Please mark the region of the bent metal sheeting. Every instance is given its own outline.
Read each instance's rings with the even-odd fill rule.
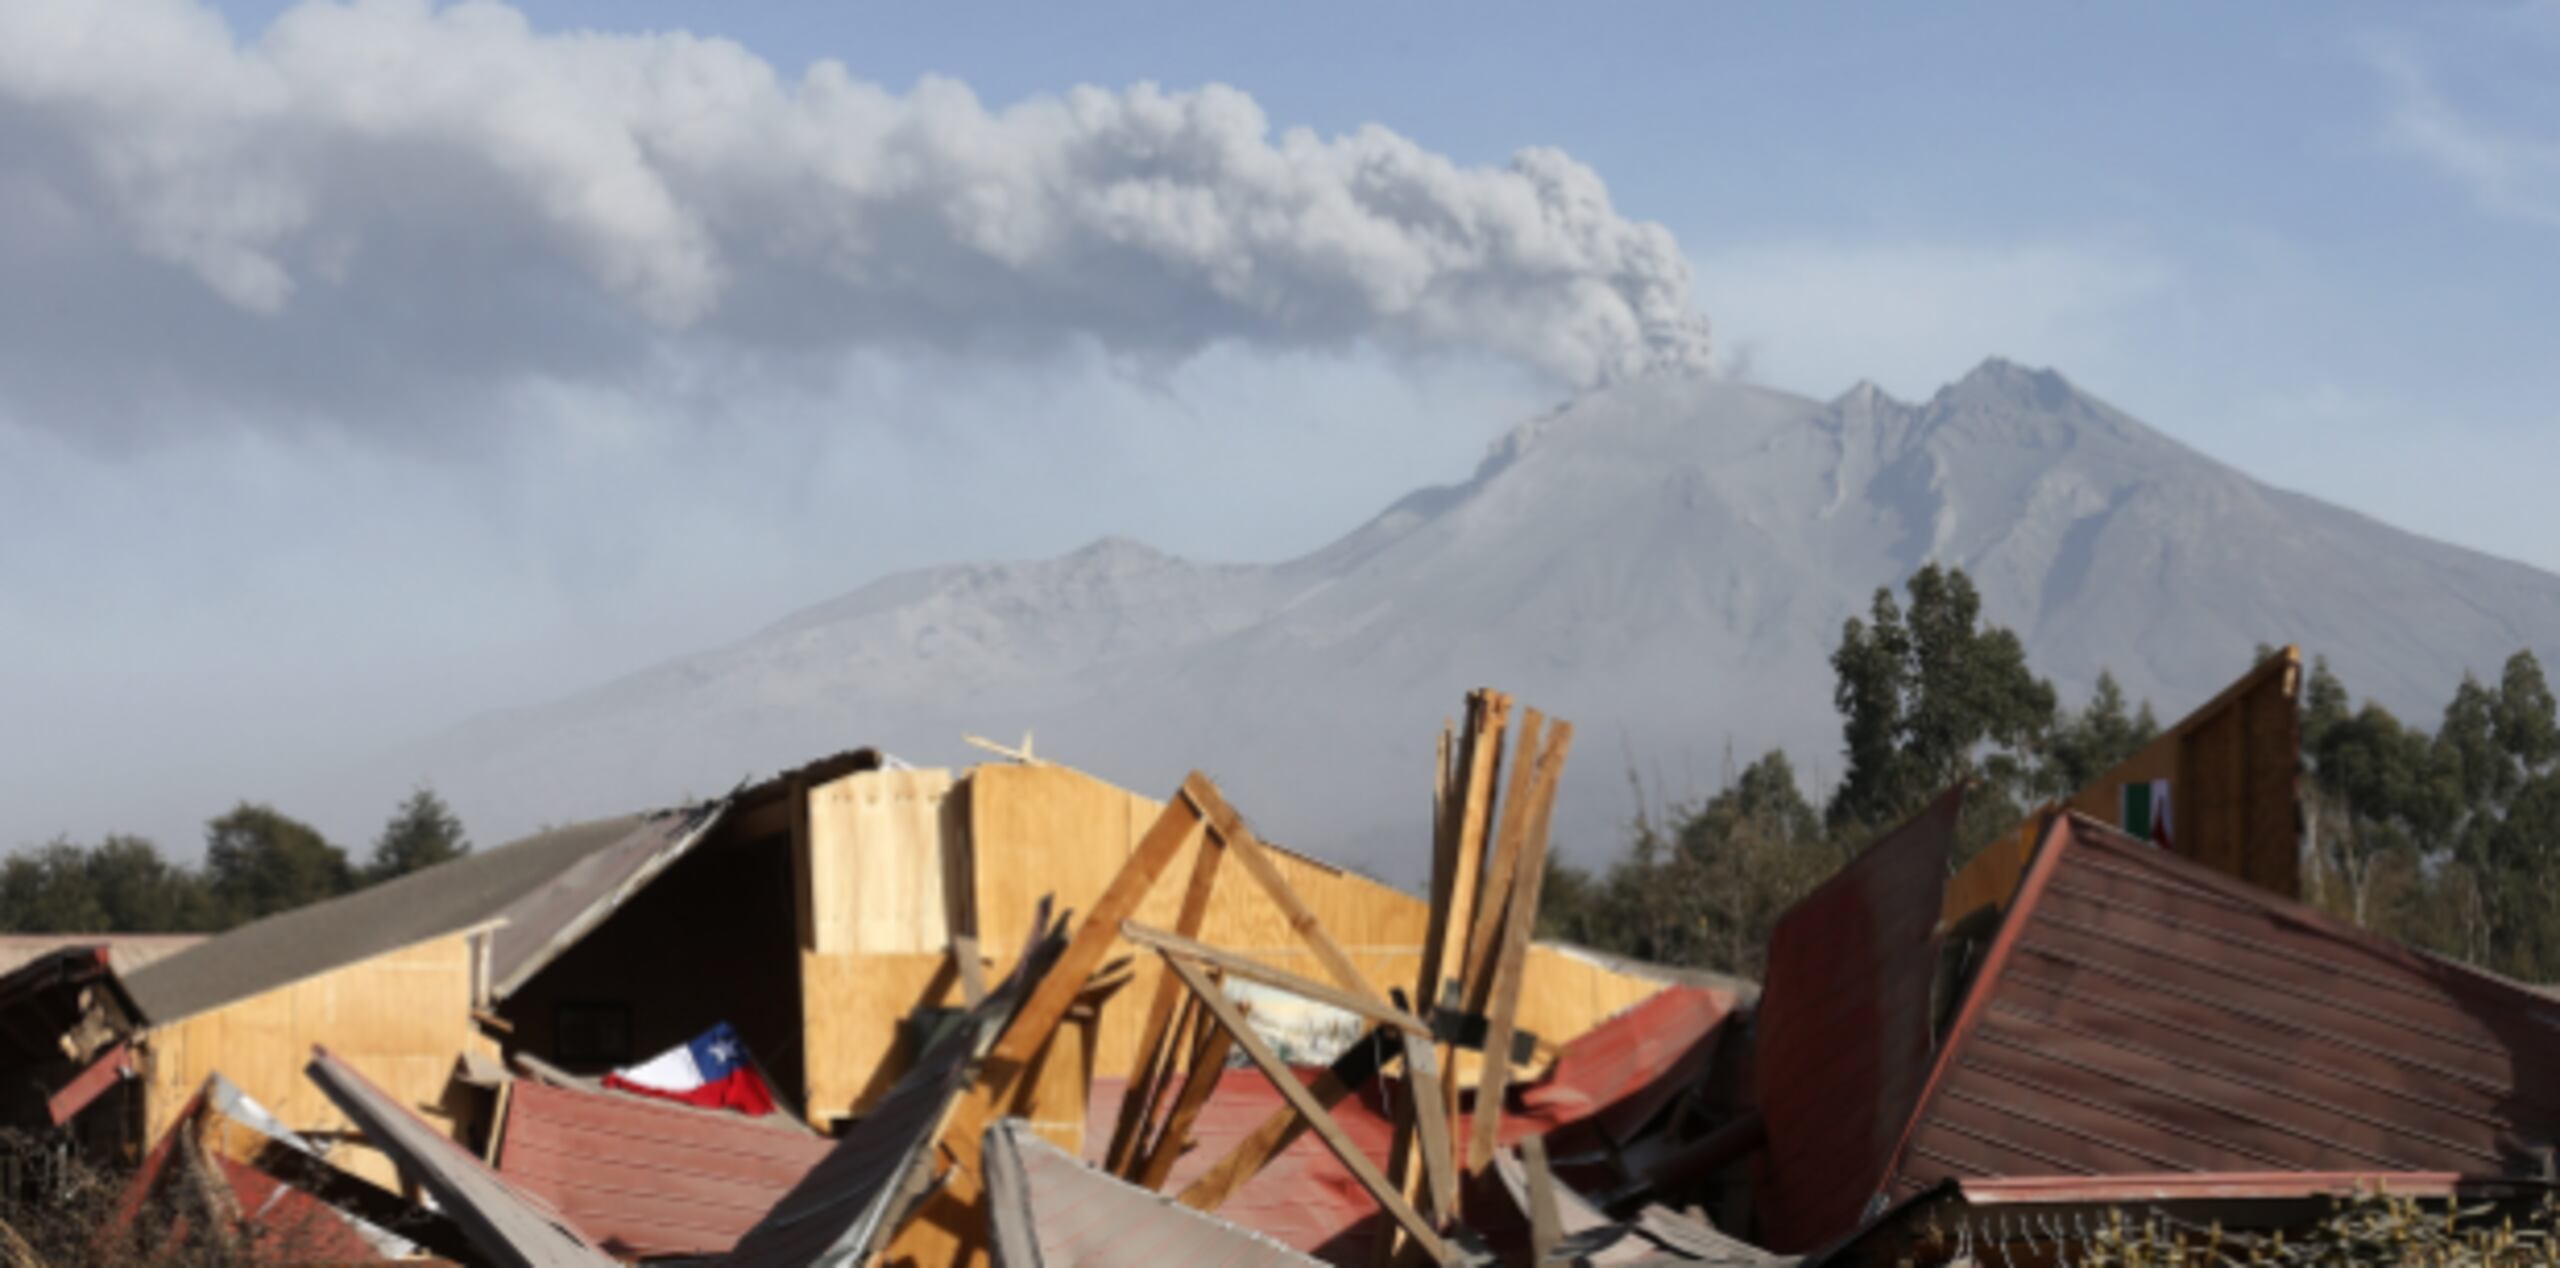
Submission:
[[[403,1173],[424,1188],[492,1263],[518,1268],[600,1268],[616,1261],[581,1236],[557,1211],[513,1187],[464,1148],[405,1109],[397,1101],[349,1065],[324,1050],[315,1051],[306,1073],[375,1146],[398,1162]]]
[[[2541,1176],[2560,1133],[2560,1001],[2386,940],[2075,815],[2051,827],[1948,1042],[1887,1191],[1899,1199],[1948,1178],[2012,1175],[2112,1175],[2169,1172],[2449,1172],[2471,1177]]]
[[[1960,786],[1872,846],[1784,914],[1772,934],[1767,981],[1758,1013],[1757,1092],[1769,1139],[1754,1180],[1762,1239],[1776,1251],[1806,1251],[1855,1226],[1866,1213],[1925,1086],[1933,1049],[1933,1010],[1939,941],[1936,931],[1962,795]]]

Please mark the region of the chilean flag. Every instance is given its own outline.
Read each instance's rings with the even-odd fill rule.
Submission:
[[[607,1087],[708,1108],[724,1108],[755,1117],[772,1113],[776,1107],[769,1088],[754,1061],[730,1025],[724,1021],[685,1044],[666,1051],[642,1063],[607,1074],[603,1081]]]

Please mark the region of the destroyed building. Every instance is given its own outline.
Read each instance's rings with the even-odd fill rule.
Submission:
[[[1162,801],[1036,760],[919,771],[858,749],[685,809],[574,825],[235,931],[128,973],[94,949],[55,950],[0,979],[15,1123],[140,1161],[135,1200],[183,1181],[247,1230],[268,1212],[335,1221],[316,1258],[437,1256],[468,1261],[1159,1265],[1170,1262],[1918,1263],[2065,1259],[2110,1227],[2271,1239],[2300,1233],[2366,1192],[2512,1214],[2551,1200],[2560,1132],[2560,1007],[2541,993],[2356,930],[2298,901],[2296,658],[2288,649],[2092,784],[1954,869],[1961,786],[1876,840],[1780,919],[1762,985],[1629,963],[1534,939],[1550,809],[1572,730],[1484,691],[1439,742],[1428,895],[1411,896],[1261,840],[1212,782],[1194,773]],[[661,1062],[754,1073],[758,1102],[671,1104],[641,1073]],[[287,1257],[269,1230],[239,1234],[250,1257]]]

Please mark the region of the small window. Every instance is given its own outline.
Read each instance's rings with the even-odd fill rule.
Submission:
[[[628,1004],[603,1002],[565,1002],[558,1005],[555,1028],[556,1059],[565,1065],[620,1065],[631,1061],[631,1013]]]

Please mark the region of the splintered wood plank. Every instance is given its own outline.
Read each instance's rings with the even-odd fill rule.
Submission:
[[[1189,1146],[1188,1133],[1218,1085],[1233,1044],[1233,1036],[1202,1009],[1202,1028],[1193,1047],[1188,1077],[1135,1182],[1150,1190],[1162,1189],[1176,1163]]]
[[[1131,1075],[1105,1159],[1105,1169],[1122,1176],[1129,1174],[1146,1116],[1153,1111],[1155,1097],[1166,1078],[1165,1066],[1173,1059],[1166,1031],[1182,993],[1179,983],[1168,976],[1159,976],[1139,1045],[1140,1058]],[[1185,937],[1196,935],[1206,917],[1215,888],[1218,868],[1227,851],[1217,833],[1203,833],[1175,930]],[[1143,1100],[1136,1094],[1143,1091],[1148,1094]]]
[[[1278,1108],[1224,1157],[1179,1194],[1177,1200],[1194,1209],[1213,1212],[1307,1130],[1307,1123],[1292,1106]],[[1390,1029],[1379,1026],[1348,1047],[1305,1089],[1317,1104],[1328,1110],[1379,1075],[1396,1053]]]
[[[1346,991],[1383,1004],[1384,998],[1369,982],[1279,870],[1255,835],[1212,785],[1201,779],[1196,786],[1186,782],[1184,794],[1209,823],[1211,832],[1237,854],[1247,870],[1285,916],[1293,933],[1312,951],[1321,965]]]
[[[937,1151],[950,1162],[942,1187],[890,1247],[894,1259],[900,1243],[935,1244],[950,1236],[959,1239],[958,1263],[975,1263],[981,1258],[985,1234],[983,1156],[985,1130],[1015,1099],[1019,1086],[1098,967],[1119,940],[1119,924],[1133,912],[1201,821],[1190,800],[1178,797],[1167,806],[1082,923],[1071,941],[1017,1012],[936,1135]],[[935,1224],[942,1232],[924,1234],[916,1225]],[[1185,783],[1207,784],[1206,777],[1194,772]]]
[[[1122,934],[1133,943],[1173,956],[1219,969],[1229,976],[1270,986],[1376,1022],[1427,1036],[1431,1034],[1429,1026],[1418,1018],[1390,1004],[1327,985],[1285,970],[1172,933],[1125,921]]]
[[[1424,983],[1424,1005],[1438,1013],[1454,995],[1458,1010],[1463,1012],[1469,967],[1464,959],[1481,895],[1481,867],[1485,856],[1484,838],[1490,826],[1492,790],[1501,766],[1511,698],[1501,692],[1487,690],[1470,697],[1472,728],[1467,740],[1456,790],[1461,799],[1455,811],[1456,841],[1448,905],[1439,916],[1437,974]],[[1458,1108],[1457,1049],[1453,1042],[1438,1045],[1438,1067],[1451,1073],[1442,1090],[1443,1117],[1455,1122]],[[1454,1171],[1459,1163],[1454,1140],[1445,1164]]]
[[[1442,1089],[1429,1039],[1406,1032],[1402,1037],[1410,1091],[1408,1112],[1415,1121],[1423,1173],[1427,1180],[1431,1211],[1436,1221],[1454,1221],[1458,1206],[1456,1177],[1448,1161],[1454,1155],[1449,1124],[1445,1115]]]
[[[1175,956],[1164,956],[1165,963],[1201,1001],[1289,1104],[1299,1113],[1340,1162],[1433,1261],[1445,1263],[1452,1259],[1452,1249],[1404,1198],[1299,1081],[1293,1071],[1263,1043],[1219,989],[1198,968]]]
[[[1514,755],[1500,808],[1500,820],[1493,853],[1481,887],[1481,896],[1468,942],[1469,1011],[1480,1011],[1484,1004],[1478,993],[1489,980],[1498,937],[1509,910],[1522,843],[1528,828],[1530,790],[1538,763],[1544,719],[1538,709],[1526,708],[1512,748]]]
[[[1431,893],[1422,957],[1416,980],[1416,1012],[1429,1018],[1437,1003],[1428,986],[1438,977],[1438,953],[1447,916],[1455,867],[1457,810],[1451,799],[1460,779],[1456,766],[1459,756],[1454,724],[1445,720],[1437,738],[1433,769]],[[1393,1128],[1389,1157],[1389,1175],[1409,1201],[1421,1200],[1424,1179],[1414,1166],[1417,1145],[1416,1104],[1391,1109]],[[1401,1240],[1391,1228],[1377,1243],[1375,1261],[1381,1264],[1393,1262]],[[1447,1210],[1436,1210],[1435,1215],[1446,1219]]]
[[[1432,914],[1430,939],[1425,948],[1425,972],[1418,984],[1416,1003],[1427,1012],[1437,1010],[1446,997],[1446,980],[1464,972],[1465,940],[1472,927],[1483,853],[1482,840],[1494,776],[1500,764],[1504,730],[1511,700],[1500,692],[1480,690],[1470,695],[1468,721],[1450,791],[1456,801],[1445,821],[1451,839],[1446,854],[1450,867],[1447,885],[1434,887],[1439,899]]]
[[[1467,1168],[1476,1172],[1490,1163],[1497,1144],[1523,976],[1541,894],[1553,799],[1574,733],[1570,723],[1557,722],[1537,763],[1517,875],[1496,963],[1491,976],[1487,1037],[1478,1085]]]

